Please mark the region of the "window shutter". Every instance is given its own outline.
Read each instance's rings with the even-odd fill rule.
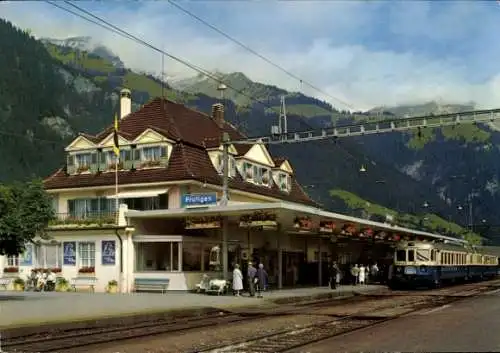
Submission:
[[[134,152],[134,160],[140,160],[140,151],[139,149],[135,149]]]
[[[92,153],[91,156],[91,164],[97,164],[98,157],[97,153]]]
[[[68,155],[67,158],[67,165],[69,166],[73,166],[74,164],[74,156],[72,155]]]
[[[160,149],[160,157],[163,158],[167,157],[167,148],[165,146],[161,146]]]

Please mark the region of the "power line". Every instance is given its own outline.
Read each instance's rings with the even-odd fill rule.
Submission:
[[[276,108],[240,90],[218,78],[204,69],[165,51],[141,39],[103,19],[80,7],[68,1],[63,1],[68,5],[73,7],[96,20],[93,20],[76,12],[47,0],[45,1],[51,5],[101,27],[125,38],[134,41],[170,58],[219,83],[224,83],[227,87],[240,94],[278,114],[280,113]],[[298,115],[304,118],[304,122],[311,127],[306,121],[307,117],[303,115]]]
[[[324,91],[318,87],[303,79],[284,68],[278,64],[275,63],[268,58],[259,53],[247,45],[236,39],[213,25],[209,23],[205,20],[176,3],[171,0],[167,0],[171,5],[177,8],[189,16],[190,16],[223,36],[266,62],[271,65],[293,78],[297,80],[302,84],[305,84],[315,90],[352,109],[354,109],[354,107],[342,100]]]

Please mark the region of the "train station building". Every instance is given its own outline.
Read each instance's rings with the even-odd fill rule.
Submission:
[[[231,145],[229,149],[229,203],[222,205],[222,133],[228,133],[232,141],[244,139],[244,135],[224,119],[224,105],[214,104],[211,116],[159,97],[132,113],[130,90],[121,90],[119,127],[116,133],[113,124],[95,136],[81,133],[66,147],[67,157],[65,165],[44,180],[45,189],[53,196],[56,218],[49,228],[50,239],[40,239],[28,245],[25,253],[16,257],[0,257],[2,277],[26,277],[33,268],[51,269],[66,280],[78,278],[94,278],[96,291],[103,291],[111,281],[118,281],[122,292],[131,292],[137,279],[166,280],[169,290],[189,290],[194,288],[205,273],[214,277],[229,276],[235,263],[245,268],[249,261],[263,264],[269,273],[270,284],[273,288],[327,285],[327,263],[335,259],[342,265],[383,261],[391,257],[391,244],[403,238],[412,238],[446,240],[439,235],[356,218],[322,210],[304,191],[294,176],[293,165],[285,158],[271,156],[265,144],[258,142],[252,145]],[[117,164],[113,148],[118,140],[120,158]]]

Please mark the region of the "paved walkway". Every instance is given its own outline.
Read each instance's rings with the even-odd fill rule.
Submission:
[[[65,293],[51,292],[47,293],[29,292],[12,292],[8,291],[0,292],[0,327],[30,325],[41,323],[50,323],[100,318],[105,317],[184,309],[190,309],[208,307],[226,309],[238,307],[269,304],[276,300],[297,297],[312,297],[325,295],[334,291],[326,287],[317,287],[271,291],[264,294],[264,299],[245,297],[203,295],[203,294],[166,292],[166,294],[145,293],[123,294],[88,293]],[[382,286],[370,285],[364,286],[343,286],[335,290],[339,295],[348,295],[353,292],[359,292],[364,293],[379,290]]]

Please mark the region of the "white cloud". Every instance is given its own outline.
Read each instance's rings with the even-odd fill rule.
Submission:
[[[391,105],[422,102],[439,99],[449,102],[464,102],[475,101],[483,108],[500,106],[500,69],[491,64],[486,72],[484,63],[495,59],[500,53],[500,42],[494,39],[500,29],[500,8],[470,3],[448,3],[437,11],[431,11],[429,4],[421,2],[403,2],[392,5],[387,9],[381,3],[353,2],[278,2],[220,3],[214,2],[200,10],[194,3],[188,3],[191,10],[236,37],[288,70],[357,108],[365,109],[378,105]],[[301,90],[299,82],[190,18],[165,2],[145,2],[131,10],[124,5],[113,6],[112,11],[97,9],[100,16],[161,48],[208,70],[241,71],[254,80],[277,85],[290,90]],[[127,66],[148,71],[161,71],[161,56],[153,51],[43,3],[0,3],[1,16],[24,28],[30,28],[38,36],[62,38],[77,35],[89,35],[101,41],[121,57]],[[166,70],[170,76],[187,77],[195,74],[192,70],[172,60],[166,60]],[[447,47],[454,49],[464,45],[464,49],[481,47],[475,59],[447,54]],[[436,45],[437,50],[435,55],[415,49],[420,41],[429,41]],[[339,108],[344,108],[341,104],[303,85],[304,93],[323,98]],[[474,77],[476,70],[485,79],[479,80]],[[99,6],[94,3],[93,12]]]

